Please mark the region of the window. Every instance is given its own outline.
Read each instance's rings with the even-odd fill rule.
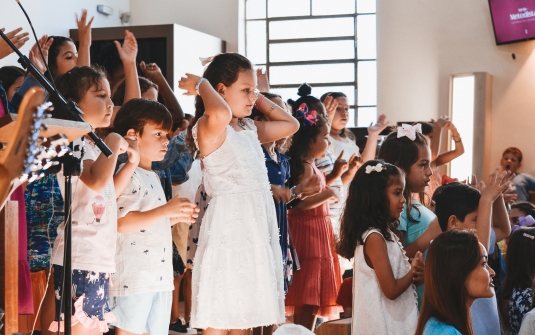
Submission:
[[[376,13],[376,0],[246,0],[246,56],[258,67],[266,68],[269,76],[272,91],[281,95],[285,99],[297,97],[297,88],[305,81],[313,87],[313,94],[318,97],[329,91],[340,91],[347,95],[350,106],[350,119],[348,126],[366,127],[377,118]]]

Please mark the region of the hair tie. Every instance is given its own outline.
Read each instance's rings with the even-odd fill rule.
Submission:
[[[296,112],[296,119],[300,121],[300,124],[301,122],[303,126],[315,126],[318,121],[316,110],[308,111],[308,107],[306,103],[302,103],[299,107]]]
[[[535,220],[531,215],[527,215],[527,216],[518,218],[518,224],[513,226],[512,228],[512,232],[514,232],[519,229],[523,227],[529,227],[535,224]]]
[[[382,163],[378,163],[378,164],[374,166],[370,165],[366,166],[366,170],[365,173],[368,174],[369,174],[375,171],[376,172],[380,172],[384,170],[386,170],[386,168]]]
[[[422,133],[422,127],[420,123],[414,125],[406,124],[402,124],[402,126],[397,128],[397,138],[406,137],[413,141],[416,139],[416,133]]]

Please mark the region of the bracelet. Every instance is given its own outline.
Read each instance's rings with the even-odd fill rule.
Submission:
[[[277,104],[275,103],[273,103],[273,104],[267,113],[265,113],[266,116],[270,116],[269,115],[275,108]]]
[[[452,136],[452,139],[455,140],[453,141],[457,143],[462,141],[462,138],[459,136]],[[458,138],[458,140],[455,139]]]
[[[302,193],[295,193],[296,187],[298,186],[293,186],[290,190],[292,199],[301,199],[302,195]]]
[[[263,100],[265,96],[262,94],[260,94],[260,95],[256,101],[253,107],[257,109],[258,109],[258,108]]]
[[[196,92],[199,96],[200,94],[199,89],[202,82],[205,81],[209,81],[205,78],[200,78],[195,87]]]

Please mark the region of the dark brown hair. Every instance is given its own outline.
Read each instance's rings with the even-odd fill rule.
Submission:
[[[99,67],[89,67],[86,66],[82,67],[76,67],[57,77],[55,81],[57,89],[66,100],[73,101],[77,103],[81,101],[89,90],[95,85],[99,91],[101,88],[101,80],[107,80],[104,72]],[[63,105],[53,101],[55,108],[53,114],[54,117],[64,119],[71,119],[63,109]]]
[[[327,92],[321,96],[320,101],[323,103],[325,99],[329,96],[331,96],[335,99],[340,98],[342,97],[347,99],[347,96],[342,92]],[[340,137],[345,138],[347,138],[354,142],[356,141],[356,139],[353,133],[353,132],[346,128],[343,128],[339,133]]]
[[[58,66],[57,63],[57,59],[59,55],[61,49],[66,43],[70,42],[74,43],[72,39],[62,36],[49,36],[47,40],[53,38],[53,42],[50,46],[48,54],[48,62],[49,68],[52,73],[52,79],[62,74],[58,74],[57,71]]]
[[[124,100],[126,88],[125,80],[123,79],[117,86],[115,92],[111,98],[115,106],[121,106],[124,104]],[[157,92],[159,90],[158,85],[153,82],[149,79],[144,77],[138,77],[138,80],[140,88],[140,93],[142,94],[146,92],[151,88],[155,88]]]
[[[452,326],[463,335],[473,335],[469,308],[467,301],[469,296],[465,284],[470,273],[479,265],[481,258],[479,242],[473,230],[459,230],[455,229],[441,234],[432,242],[428,252],[424,267],[425,289],[422,306],[415,335],[422,335],[425,327],[430,318],[434,318],[441,322]]]
[[[403,180],[404,176],[404,172],[399,168],[394,165],[386,163],[381,160],[370,160],[357,170],[356,174],[349,186],[348,195],[345,202],[351,206],[345,206],[341,216],[340,225],[340,237],[337,243],[336,248],[337,253],[348,259],[353,258],[356,246],[364,244],[362,236],[366,231],[372,228],[379,229],[384,238],[389,241],[392,241],[391,235],[388,231],[396,231],[398,223],[398,219],[390,217],[390,206],[387,193],[387,189],[397,178]],[[375,166],[381,162],[386,170],[379,172],[374,172],[367,174],[365,171],[367,166]]]
[[[15,82],[18,78],[26,76],[26,72],[21,68],[16,66],[5,66],[0,68],[0,81],[6,93],[9,89]]]
[[[170,132],[173,123],[171,114],[163,104],[153,101],[145,99],[140,99],[136,98],[130,100],[122,106],[117,113],[114,122],[114,131],[123,136],[127,135],[128,130],[133,129],[141,136],[143,135],[143,129],[146,124],[153,124],[160,127],[164,130]]]
[[[394,131],[385,139],[379,150],[378,158],[382,159],[386,162],[397,166],[403,170],[407,176],[410,172],[411,166],[417,162],[419,157],[419,147],[428,147],[427,139],[420,133],[416,133],[416,139],[413,141],[407,137],[397,137],[397,131]],[[411,212],[414,207],[418,212],[419,217],[421,212],[412,204],[412,195],[413,191],[407,183],[405,187],[404,195],[407,202],[407,217],[410,222],[417,223],[419,218],[413,218]]]
[[[522,154],[521,150],[515,147],[508,147],[510,148],[506,148],[502,154],[502,158],[505,154],[510,153],[516,156],[518,160],[519,163],[521,163],[523,158],[523,154]]]
[[[251,62],[245,57],[236,53],[225,53],[215,56],[204,72],[202,77],[208,80],[212,87],[216,88],[219,83],[222,83],[224,86],[229,87],[237,81],[240,72],[253,70]],[[195,99],[195,119],[189,125],[187,135],[186,142],[191,151],[194,152],[197,150],[192,133],[192,128],[204,114],[205,110],[204,103],[201,96],[197,95]]]
[[[508,243],[505,266],[506,271],[503,284],[502,295],[503,299],[510,299],[514,288],[522,289],[531,288],[535,277],[535,227],[527,227],[516,230],[511,236]]]

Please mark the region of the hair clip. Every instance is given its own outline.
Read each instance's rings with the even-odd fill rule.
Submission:
[[[212,62],[217,55],[216,56],[206,57],[199,57],[200,60],[202,64],[202,66],[204,66]]]
[[[370,165],[366,166],[366,170],[365,172],[366,174],[370,174],[370,173],[375,171],[376,172],[380,172],[387,169],[386,168],[382,163],[381,163],[379,163],[375,166]]]
[[[414,126],[409,124],[402,124],[402,126],[397,128],[397,137],[400,138],[405,136],[413,141],[416,139],[416,133],[422,133],[422,127],[419,123],[415,125]]]
[[[523,236],[532,239],[530,240],[534,240],[535,238],[535,236],[527,233],[523,233]]]
[[[527,216],[518,218],[518,224],[513,226],[512,228],[512,232],[514,232],[520,228],[523,227],[529,227],[535,224],[535,220],[531,215],[527,215]]]
[[[309,111],[308,112],[308,107],[306,103],[302,103],[299,107],[296,112],[296,119],[300,121],[304,126],[311,126],[315,125],[318,121],[317,115],[315,110]]]

